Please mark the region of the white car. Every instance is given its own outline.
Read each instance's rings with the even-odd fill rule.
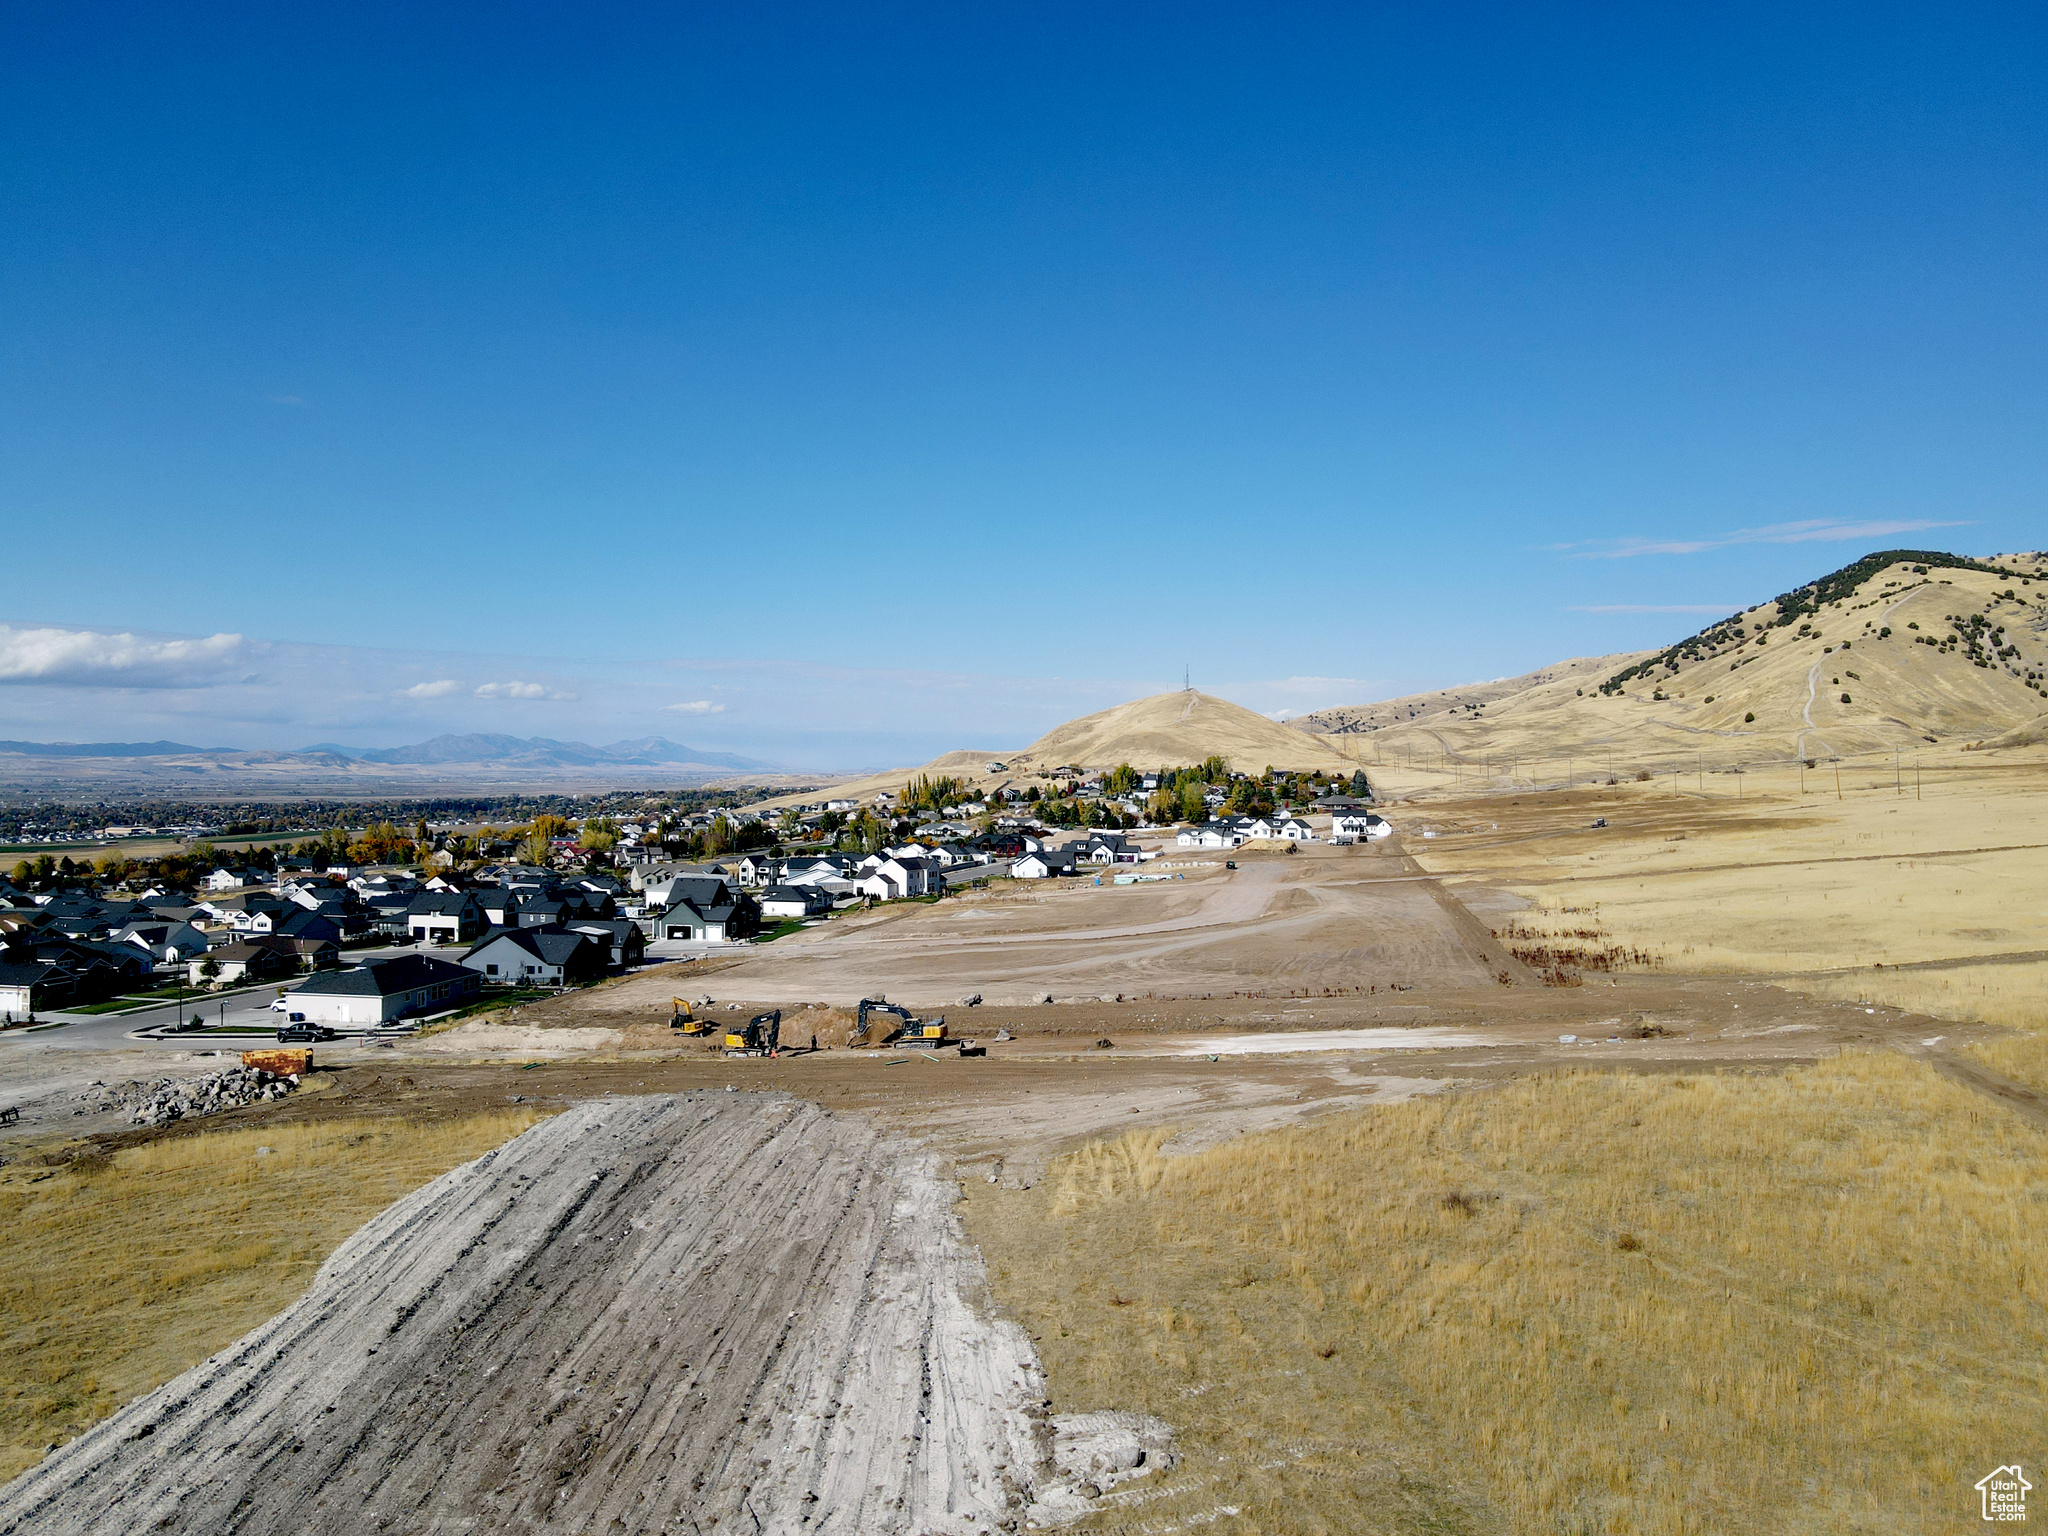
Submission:
[[[290,1010],[289,998],[281,997],[269,1004],[269,1011],[287,1014]]]

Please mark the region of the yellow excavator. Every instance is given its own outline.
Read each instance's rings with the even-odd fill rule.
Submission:
[[[712,1021],[695,1017],[689,1003],[684,998],[676,997],[672,999],[672,1015],[669,1022],[671,1029],[687,1036],[696,1036],[709,1033],[714,1028]]]
[[[780,1008],[753,1017],[741,1032],[727,1031],[723,1038],[724,1054],[729,1057],[744,1056],[777,1056],[780,1052],[779,1037],[782,1014]]]
[[[859,1005],[856,1027],[848,1042],[850,1048],[878,1045],[912,1048],[941,1048],[955,1044],[948,1035],[943,1014],[927,1021],[918,1019],[905,1008],[876,999],[863,999]],[[894,1030],[876,1021],[890,1018],[897,1022]],[[882,1032],[881,1039],[873,1038],[879,1026]]]

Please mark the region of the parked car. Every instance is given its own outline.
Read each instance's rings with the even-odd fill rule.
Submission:
[[[280,1043],[306,1043],[338,1039],[338,1032],[329,1027],[306,1022],[302,1014],[294,1014],[289,1023],[277,1030],[276,1037]]]
[[[280,997],[269,1005],[270,1011],[278,1013],[291,1013],[291,1005],[288,998]]]

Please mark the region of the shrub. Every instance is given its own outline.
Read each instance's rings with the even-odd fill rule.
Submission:
[[[1744,718],[1744,723],[1752,723],[1756,720],[1753,712],[1746,712]]]

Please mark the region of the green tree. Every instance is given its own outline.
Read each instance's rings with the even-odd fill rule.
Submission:
[[[537,867],[545,867],[549,862],[552,850],[550,840],[540,831],[530,829],[519,845],[519,858],[521,862]]]
[[[594,853],[608,855],[620,840],[620,832],[616,821],[608,815],[585,820],[579,834],[579,844]]]
[[[13,867],[11,878],[17,885],[25,885],[34,879],[34,870],[27,860],[21,860]]]
[[[1230,771],[1228,761],[1219,755],[1211,755],[1201,764],[1200,771],[1205,781],[1210,784],[1219,784],[1228,779]]]
[[[1105,784],[1105,792],[1112,798],[1120,797],[1128,794],[1138,788],[1139,776],[1134,768],[1128,762],[1117,765],[1110,773]]]
[[[1189,780],[1180,787],[1180,820],[1191,823],[1200,823],[1208,818],[1203,783],[1199,780]]]

